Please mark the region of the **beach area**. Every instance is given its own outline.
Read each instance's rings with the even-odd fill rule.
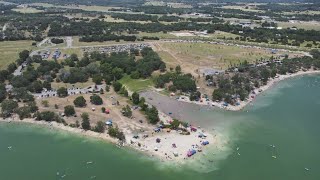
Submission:
[[[192,154],[189,158],[187,155],[190,150],[196,150],[196,153],[201,153],[212,147],[218,148],[222,148],[226,142],[223,141],[221,135],[217,133],[213,135],[198,127],[197,128],[196,132],[189,129],[191,135],[183,135],[179,132],[174,130],[163,129],[158,132],[150,132],[150,131],[137,134],[125,134],[126,138],[126,142],[121,143],[116,139],[108,135],[107,132],[103,133],[99,133],[92,131],[86,131],[82,129],[63,125],[63,124],[55,122],[37,121],[33,119],[27,119],[21,120],[17,117],[11,117],[13,118],[0,119],[0,123],[14,123],[18,124],[20,123],[31,124],[43,127],[44,128],[60,130],[68,132],[73,134],[82,136],[88,138],[93,138],[102,140],[106,142],[115,144],[118,148],[127,147],[131,148],[148,156],[152,158],[158,159],[162,162],[171,162],[179,164],[184,164],[188,160],[194,159],[195,154]],[[163,113],[160,113],[160,117],[162,120],[167,119],[165,120],[172,119]],[[202,142],[208,142],[205,144]]]

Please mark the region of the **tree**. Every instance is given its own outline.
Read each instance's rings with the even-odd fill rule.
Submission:
[[[107,84],[105,89],[107,93],[108,92],[110,91],[110,86],[108,85]]]
[[[89,116],[88,113],[82,113],[81,115],[82,121],[81,125],[84,130],[90,130],[91,129]]]
[[[18,103],[16,101],[12,100],[8,99],[10,100],[4,100],[1,104],[1,113],[2,117],[7,118],[5,117],[10,117],[12,113],[16,110],[17,107],[18,109]]]
[[[66,106],[64,108],[64,112],[66,116],[70,116],[75,115],[75,110],[73,106],[71,105]]]
[[[46,90],[51,90],[52,89],[51,84],[50,82],[46,81],[44,81],[42,85],[44,86],[42,87],[48,89]]]
[[[28,102],[27,105],[30,109],[31,113],[36,113],[34,112],[38,111],[39,108],[38,107],[36,103],[37,102],[32,101],[34,102]]]
[[[266,83],[270,77],[270,71],[268,69],[264,68],[261,72],[260,74],[263,82]]]
[[[175,119],[173,119],[173,120],[170,124],[170,128],[173,129],[177,129],[179,126],[181,122],[179,120]]]
[[[58,96],[61,97],[67,97],[68,95],[68,90],[64,87],[60,87],[57,91]]]
[[[104,133],[105,131],[105,123],[101,121],[98,121],[97,124],[94,129],[95,132]]]
[[[122,89],[122,84],[119,82],[117,81],[113,83],[114,91],[116,92],[120,91],[121,87]]]
[[[76,98],[73,102],[76,108],[77,107],[85,107],[86,105],[86,101],[84,97],[82,96],[80,96]]]
[[[179,65],[177,66],[176,66],[175,70],[177,74],[181,74],[181,66]]]
[[[37,112],[35,116],[36,116],[36,120],[43,120],[47,121],[51,122],[49,121],[54,121],[55,119],[55,113],[50,111],[45,111],[43,112]]]
[[[112,74],[115,80],[118,80],[122,78],[124,73],[122,69],[120,68],[115,68],[112,70]]]
[[[8,65],[7,69],[9,73],[10,74],[11,74],[17,69],[17,65],[14,63],[12,63]]]
[[[132,95],[132,100],[133,104],[137,105],[138,103],[139,105],[140,98],[138,93],[136,92],[135,91]]]
[[[29,57],[29,53],[31,53],[27,50],[23,50],[23,51],[19,53],[19,58],[23,60],[24,61]]]
[[[93,94],[95,95],[90,96],[90,102],[93,104],[98,105],[102,105],[103,103],[103,102],[102,98],[98,95]]]
[[[7,94],[6,89],[4,84],[0,84],[0,103],[5,99],[6,99]]]
[[[99,75],[95,75],[92,79],[93,82],[97,85],[101,85],[103,80],[103,77]]]
[[[129,106],[128,104],[127,106],[122,108],[122,112],[123,116],[128,117],[128,118],[132,117],[132,111],[130,107]]]
[[[140,73],[137,71],[135,71],[131,73],[130,77],[133,79],[139,79],[140,77]]]
[[[20,120],[22,120],[26,118],[31,118],[31,112],[30,107],[24,106],[25,107],[21,107],[16,110],[16,112],[18,115]]]
[[[74,62],[79,61],[78,56],[75,54],[71,54],[69,58],[71,60]]]
[[[215,89],[212,95],[212,99],[215,101],[216,100],[221,101],[224,97],[224,93],[222,89]]]
[[[125,136],[123,132],[120,131],[118,127],[109,127],[108,130],[108,134],[112,137],[118,138],[118,139],[123,141],[124,139],[125,141]]]
[[[159,122],[158,110],[157,110],[155,106],[151,106],[153,107],[149,109],[148,108],[146,112],[147,118],[151,124],[157,124],[155,123]]]

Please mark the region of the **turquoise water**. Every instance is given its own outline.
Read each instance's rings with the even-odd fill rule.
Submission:
[[[214,154],[210,152],[202,161],[183,167],[170,166],[145,157],[139,153],[131,150],[117,148],[113,145],[96,140],[81,137],[63,132],[57,132],[39,127],[22,124],[0,124],[0,180],[49,180],[66,179],[70,180],[101,179],[187,179],[193,179],[246,180],[250,179],[269,180],[320,180],[320,142],[319,138],[320,132],[320,76],[304,76],[281,82],[275,87],[257,98],[253,106],[249,106],[242,112],[227,112],[219,110],[208,110],[196,109],[192,111],[182,112],[195,119],[198,124],[206,127],[211,131],[218,131],[224,133],[230,144],[224,150]],[[10,151],[7,146],[13,146]],[[214,159],[213,163],[207,159]],[[87,164],[90,160],[93,164]],[[203,166],[207,167],[203,172]],[[269,147],[274,144],[275,148]],[[305,168],[311,169],[306,172]],[[276,159],[271,157],[276,155]]]

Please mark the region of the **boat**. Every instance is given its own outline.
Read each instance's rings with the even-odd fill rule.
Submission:
[[[93,162],[92,161],[88,161],[88,162],[85,163],[87,164],[92,164]]]
[[[238,151],[240,148],[238,146],[236,150]]]
[[[305,168],[306,171],[309,171],[311,169]]]
[[[272,158],[276,159],[277,157],[276,156],[272,156]]]

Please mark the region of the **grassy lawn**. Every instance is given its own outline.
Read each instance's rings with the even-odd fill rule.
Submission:
[[[34,41],[27,40],[25,41],[6,41],[0,42],[0,55],[1,53],[0,60],[0,69],[5,69],[9,63],[15,62],[15,61],[19,56],[19,52],[26,49],[29,50],[31,50],[35,48],[35,47],[32,46],[32,42]]]
[[[74,86],[74,87],[79,88],[85,88],[89,86],[94,85],[94,82],[93,84],[91,77],[87,82],[81,83],[76,83],[74,84],[59,82],[60,83],[54,82],[51,83],[53,89],[57,89],[61,87],[70,88]]]
[[[163,43],[159,44],[164,51],[169,53],[160,53],[160,55],[166,62],[168,57],[169,64],[175,59],[179,59],[183,63],[193,64],[191,65],[198,66],[216,68],[222,69],[226,68],[231,64],[237,64],[245,60],[252,62],[257,59],[264,58],[272,56],[271,52],[265,50],[261,50],[252,48],[248,48],[246,49],[235,46],[229,46],[209,44],[199,43]],[[169,54],[170,55],[176,58],[170,58]]]
[[[152,78],[146,79],[133,79],[128,75],[127,75],[118,81],[121,83],[130,91],[135,92],[141,91],[149,88],[154,86],[154,84]]]

